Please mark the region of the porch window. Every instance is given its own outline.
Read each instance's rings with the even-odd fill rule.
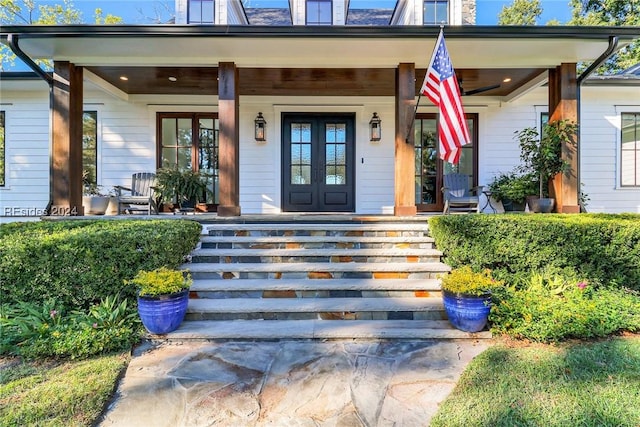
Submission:
[[[621,172],[621,186],[626,187],[636,187],[640,186],[640,113],[622,113],[621,122],[621,164],[620,168]]]
[[[442,211],[443,203],[441,191],[443,179],[443,175],[451,173],[461,173],[470,176],[475,184],[477,180],[477,114],[467,114],[467,124],[472,142],[462,147],[460,162],[455,166],[441,160],[439,156],[438,129],[438,114],[418,114],[414,126],[415,156],[415,189],[416,205],[419,211]]]
[[[213,205],[219,203],[219,168],[218,164],[219,142],[219,125],[217,115],[210,113],[158,113],[158,156],[157,167],[162,168],[176,168],[182,170],[190,170],[197,171],[204,175],[209,183],[212,195],[208,195],[207,203]]]
[[[84,111],[83,116],[82,153],[83,159],[83,185],[97,185],[97,111]]]
[[[0,111],[0,187],[5,187],[5,111]]]
[[[214,0],[189,0],[188,7],[188,18],[187,22],[190,24],[214,24]]]
[[[448,24],[449,22],[448,0],[424,0],[423,17],[423,25],[433,25]]]
[[[306,25],[332,25],[332,0],[306,0]]]

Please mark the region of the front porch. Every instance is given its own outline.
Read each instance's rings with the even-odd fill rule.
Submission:
[[[417,110],[422,124],[436,111],[431,105],[415,104],[425,70],[415,65],[425,63],[439,29],[430,27],[340,28],[232,28],[172,26],[170,33],[156,26],[83,27],[17,27],[2,28],[11,36],[13,48],[30,57],[52,56],[56,67],[50,80],[52,124],[51,130],[49,211],[82,213],[82,119],[84,109],[101,110],[101,145],[97,169],[101,186],[124,185],[133,172],[153,171],[167,164],[194,170],[212,168],[216,178],[216,209],[219,216],[290,211],[288,199],[306,203],[307,194],[295,194],[288,198],[286,186],[307,178],[330,186],[344,181],[327,167],[354,169],[344,175],[353,187],[344,193],[324,192],[321,201],[353,197],[344,206],[348,212],[412,216],[424,209],[439,210],[437,189],[445,170],[441,160],[428,172],[434,181],[419,188],[430,197],[417,196],[418,168],[414,114]],[[455,69],[464,86],[463,99],[467,114],[476,118],[477,136],[464,167],[474,185],[486,185],[493,175],[516,160],[503,160],[502,153],[512,150],[504,140],[518,127],[536,125],[543,105],[552,120],[579,121],[579,83],[584,76],[576,76],[576,61],[604,60],[610,51],[636,37],[631,29],[612,29],[453,27],[444,30]],[[331,162],[301,159],[297,164],[287,154],[294,143],[284,144],[292,131],[284,118],[288,114],[345,116],[353,120],[353,137],[339,143],[350,149],[346,163],[337,157]],[[217,122],[214,161],[203,162],[205,146],[194,140],[198,130],[194,124],[189,149],[182,153],[181,142],[163,145],[162,117],[175,111],[175,121],[187,114]],[[559,212],[578,212],[579,146],[565,148],[562,155],[571,165],[571,171],[558,177],[553,188]],[[382,120],[381,140],[369,140],[369,119],[377,114]],[[254,119],[260,115],[267,121],[264,140],[254,137]],[[523,119],[522,98],[541,89],[546,96],[527,101],[527,118]],[[133,56],[123,46],[139,46],[139,52]],[[275,49],[286,54],[277,58],[268,53]],[[60,32],[74,37],[58,37]]]

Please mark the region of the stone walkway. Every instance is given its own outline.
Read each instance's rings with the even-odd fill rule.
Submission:
[[[176,345],[166,344],[144,350],[134,356],[118,389],[117,397],[102,421],[101,426],[151,427],[232,426],[346,426],[427,426],[441,403],[452,390],[468,362],[491,345],[489,340],[360,341],[336,341],[223,342]]]

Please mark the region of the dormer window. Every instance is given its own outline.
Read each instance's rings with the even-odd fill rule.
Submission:
[[[332,0],[306,0],[306,25],[332,25]]]
[[[189,0],[188,7],[188,24],[214,24],[214,0]]]
[[[433,25],[448,24],[449,22],[448,0],[424,0],[423,25]]]

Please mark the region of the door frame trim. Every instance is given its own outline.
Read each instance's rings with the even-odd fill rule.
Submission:
[[[284,197],[286,196],[284,179],[285,175],[284,169],[285,165],[284,159],[285,129],[284,122],[287,117],[316,117],[320,118],[327,117],[343,117],[351,119],[353,127],[353,142],[351,168],[351,173],[353,180],[351,187],[351,191],[353,199],[353,209],[348,211],[335,211],[341,213],[355,213],[357,210],[357,169],[358,123],[358,119],[362,112],[353,110],[363,110],[363,107],[355,108],[352,106],[336,106],[330,111],[318,111],[317,108],[307,111],[306,108],[301,108],[294,111],[279,111],[279,118],[277,131],[280,136],[278,154],[280,168],[277,168],[279,175],[280,206],[281,212],[288,212],[303,213],[307,211],[294,211],[284,210],[285,202]],[[308,212],[318,214],[331,213],[334,211],[317,210]]]

